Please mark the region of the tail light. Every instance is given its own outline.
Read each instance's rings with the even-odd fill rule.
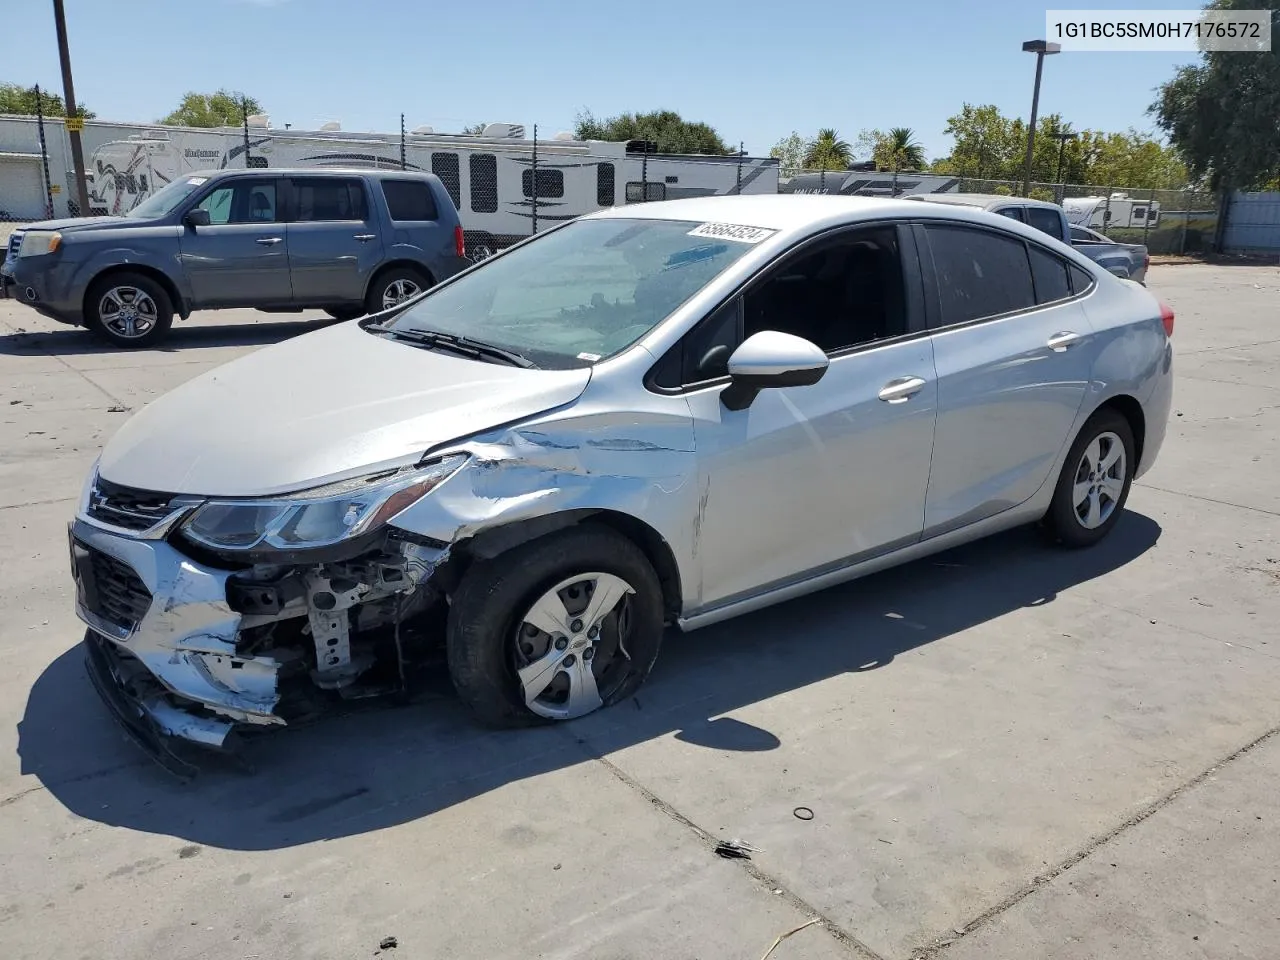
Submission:
[[[1171,337],[1174,329],[1175,319],[1175,314],[1171,307],[1163,301],[1159,301],[1161,312],[1161,319],[1167,336]]]
[[[455,227],[454,235],[456,255],[460,258],[465,257],[465,240],[463,228],[459,225]]]

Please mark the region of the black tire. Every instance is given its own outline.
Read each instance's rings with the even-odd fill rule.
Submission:
[[[617,671],[599,691],[602,707],[627,699],[644,683],[658,654],[663,633],[664,607],[660,583],[646,556],[633,542],[608,527],[588,523],[575,526],[523,544],[491,560],[477,561],[466,573],[451,601],[447,630],[447,657],[451,679],[460,697],[483,723],[501,728],[551,722],[526,705],[514,662],[519,621],[538,597],[559,583],[580,573],[599,572],[620,577],[635,589],[629,598],[626,649],[630,659],[603,661],[602,672]]]
[[[404,265],[391,267],[378,274],[370,285],[365,301],[364,309],[367,314],[379,313],[390,307],[384,302],[389,290],[399,284],[411,284],[417,289],[411,296],[430,288],[434,283],[428,274],[420,268]]]
[[[147,275],[130,271],[118,271],[97,279],[91,284],[86,296],[85,322],[88,329],[101,339],[116,346],[128,348],[144,348],[152,346],[164,339],[168,334],[174,320],[174,309],[172,301],[164,286]],[[121,308],[130,306],[135,310],[134,324],[137,329],[139,318],[146,318],[146,329],[134,335],[126,334],[127,321],[120,318]],[[128,291],[134,291],[132,302]],[[151,306],[145,306],[148,298]]]
[[[360,317],[366,315],[365,309],[360,306],[350,306],[348,307],[339,307],[325,308],[324,311],[330,317],[338,321],[349,321]]]
[[[1135,443],[1130,423],[1120,412],[1109,408],[1098,411],[1086,422],[1069,450],[1056,486],[1051,504],[1044,518],[1044,528],[1054,541],[1066,547],[1077,548],[1090,546],[1102,540],[1117,523],[1127,501],[1136,467]],[[1123,449],[1123,482],[1119,496],[1112,500],[1109,512],[1100,524],[1091,527],[1076,509],[1076,481],[1089,482],[1084,455],[1096,439],[1117,437]],[[1113,441],[1107,439],[1108,448]],[[1087,502],[1083,509],[1088,512]]]

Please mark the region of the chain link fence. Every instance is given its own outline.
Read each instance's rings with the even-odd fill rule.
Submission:
[[[1021,183],[902,171],[783,169],[776,160],[739,153],[721,157],[663,154],[652,143],[579,141],[562,132],[549,137],[538,127],[491,123],[476,135],[437,134],[426,128],[382,134],[270,129],[246,116],[239,127],[203,129],[86,121],[82,134],[90,214],[123,215],[175,179],[207,169],[336,166],[427,171],[439,176],[460,212],[469,251],[476,260],[562,222],[605,207],[686,197],[763,193],[822,193],[879,196],[961,192],[1022,195]],[[1213,249],[1219,210],[1218,197],[1209,192],[1156,190],[1120,184],[1087,185],[1031,183],[1030,196],[1063,204],[1071,218],[1115,241],[1145,243],[1153,254],[1205,253]],[[79,215],[68,133],[63,118],[0,117],[0,246],[17,223]]]

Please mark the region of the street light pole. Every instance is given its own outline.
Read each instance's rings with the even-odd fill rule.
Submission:
[[[1037,58],[1036,69],[1025,159],[1023,176],[1022,193],[1024,197],[1029,195],[1029,188],[1033,158],[1034,144],[1043,62],[1045,56],[1060,53],[1061,45],[1041,40],[1035,40],[1022,43],[1022,51],[1035,53]]]
[[[70,141],[77,198],[80,216],[86,216],[90,213],[81,136],[78,124],[72,122],[73,118],[78,118],[73,86],[63,0],[53,0],[55,23],[64,89],[65,114],[67,118],[66,127]]]

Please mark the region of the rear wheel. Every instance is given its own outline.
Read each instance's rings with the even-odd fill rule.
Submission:
[[[377,313],[390,309],[428,289],[432,284],[430,278],[420,269],[407,266],[395,266],[376,276],[367,294],[365,304],[365,311],[370,314]]]
[[[468,571],[452,599],[447,634],[448,662],[455,689],[482,721],[497,727],[577,718],[634,694],[648,675],[659,651],[663,627],[663,602],[658,579],[644,554],[633,542],[605,526],[583,525],[532,541],[494,559],[477,563]]]
[[[166,336],[173,322],[174,310],[169,295],[162,285],[145,274],[129,272],[118,272],[99,279],[92,284],[86,298],[86,326],[97,336],[117,346],[139,348],[151,346]]]
[[[1054,539],[1068,548],[1090,546],[1105,537],[1118,521],[1131,487],[1136,461],[1133,433],[1128,420],[1116,410],[1104,409],[1094,414],[1086,423],[1069,451],[1057,484],[1051,505],[1045,517],[1045,526]]]

